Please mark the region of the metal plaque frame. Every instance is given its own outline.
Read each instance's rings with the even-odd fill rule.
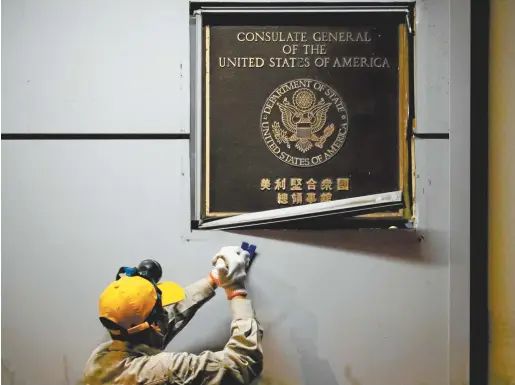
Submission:
[[[237,6],[233,7],[223,3],[219,6],[206,5],[192,11],[190,18],[191,70],[191,189],[192,193],[191,220],[196,223],[199,229],[219,229],[243,227],[259,224],[285,222],[313,217],[340,214],[353,217],[377,219],[402,219],[408,222],[413,220],[414,194],[415,196],[413,175],[414,161],[412,139],[408,137],[408,128],[415,120],[410,115],[410,105],[412,105],[410,77],[411,73],[409,36],[414,32],[411,19],[410,8],[406,5],[391,4],[368,6],[366,4],[357,6],[333,5],[315,7],[311,6],[290,8],[285,3],[274,6]],[[209,75],[210,35],[209,26],[203,26],[202,14],[223,13],[297,13],[318,12],[401,12],[406,14],[406,23],[399,25],[399,100],[398,105],[399,127],[399,190],[387,193],[322,202],[295,207],[289,207],[262,211],[253,213],[237,212],[214,212],[210,210],[209,193],[209,144],[210,136],[209,113],[210,79]],[[203,156],[206,157],[205,177],[203,177]],[[205,134],[205,155],[203,149],[203,138]],[[205,133],[202,130],[205,118]]]

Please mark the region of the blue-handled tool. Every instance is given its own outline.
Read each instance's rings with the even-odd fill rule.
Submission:
[[[246,242],[242,242],[241,246],[241,250],[242,249],[246,251],[250,254],[250,258],[251,262],[252,260],[255,256],[256,252],[256,246],[254,245],[248,245],[250,244]]]

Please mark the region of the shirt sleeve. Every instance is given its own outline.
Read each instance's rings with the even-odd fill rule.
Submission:
[[[164,348],[168,345],[173,338],[186,326],[198,310],[210,299],[215,296],[215,287],[209,278],[203,278],[185,288],[185,298],[180,302],[164,307],[168,314],[169,319],[167,332],[164,343]]]
[[[186,353],[172,353],[162,352],[150,358],[151,361],[158,360],[149,366],[161,366],[167,370],[168,383],[173,384],[238,385],[250,384],[261,373],[263,366],[263,356],[262,345],[263,331],[255,316],[250,300],[246,299],[236,299],[231,301],[232,317],[230,338],[223,350],[217,352],[205,351],[198,355]]]

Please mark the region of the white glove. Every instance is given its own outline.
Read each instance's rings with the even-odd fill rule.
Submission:
[[[246,271],[250,263],[250,254],[237,246],[228,246],[221,249],[212,260],[212,263],[215,267],[211,273],[212,278],[216,281],[217,285],[225,289],[228,299],[231,299],[236,296],[240,295],[244,296],[248,294],[245,285],[245,281],[247,276]]]

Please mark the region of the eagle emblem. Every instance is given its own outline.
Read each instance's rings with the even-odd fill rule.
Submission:
[[[275,138],[278,143],[283,143],[290,149],[290,142],[295,142],[295,148],[304,154],[314,146],[322,149],[327,138],[331,136],[335,128],[333,122],[325,127],[328,109],[333,103],[324,101],[324,97],[317,101],[314,92],[307,88],[300,88],[293,94],[291,103],[286,96],[282,103],[278,101],[277,105],[281,113],[281,118],[282,126],[277,120],[272,124],[272,128]],[[320,136],[316,134],[323,129],[324,129]]]

